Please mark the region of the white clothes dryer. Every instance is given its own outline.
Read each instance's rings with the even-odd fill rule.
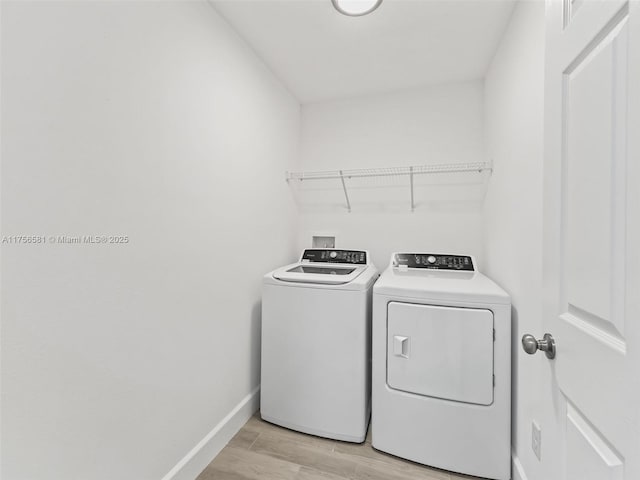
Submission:
[[[371,336],[371,305],[372,287],[379,274],[369,259],[368,252],[358,250],[312,249],[304,251],[299,262],[278,269],[264,276],[262,305],[261,398],[261,415],[264,420],[298,431],[329,438],[353,442],[364,442],[370,416]]]
[[[451,471],[492,479],[506,480],[510,478],[511,324],[509,295],[476,269],[474,259],[469,256],[430,254],[396,253],[374,287],[373,301],[372,404],[372,446],[379,450],[420,463]]]

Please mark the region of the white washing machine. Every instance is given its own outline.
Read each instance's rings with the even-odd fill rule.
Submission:
[[[371,340],[371,305],[372,287],[379,274],[370,262],[368,252],[364,251],[329,249],[304,250],[299,262],[283,267],[265,275],[263,281],[261,375],[261,416],[266,421],[309,434],[351,442],[364,442],[370,416]]]
[[[396,253],[374,287],[373,301],[372,402],[372,446],[379,450],[420,463],[455,472],[487,478],[505,480],[510,478],[511,321],[509,295],[476,269],[474,259],[469,256],[430,254]]]

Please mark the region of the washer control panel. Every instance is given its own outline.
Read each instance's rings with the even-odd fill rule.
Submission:
[[[415,268],[464,271],[475,271],[472,259],[470,256],[451,255],[445,254],[419,253],[395,253],[393,262],[394,266],[404,266],[408,268]]]
[[[301,261],[305,262],[324,263],[337,263],[358,264],[367,265],[367,253],[364,251],[346,250],[325,249],[308,249],[303,252]]]

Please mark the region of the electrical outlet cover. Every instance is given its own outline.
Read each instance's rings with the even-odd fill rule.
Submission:
[[[539,461],[541,459],[541,431],[540,426],[534,420],[532,423],[532,449]]]

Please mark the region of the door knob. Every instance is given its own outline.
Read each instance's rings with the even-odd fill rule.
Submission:
[[[533,354],[539,350],[545,352],[547,358],[551,359],[555,358],[556,350],[555,342],[551,334],[545,333],[542,340],[537,340],[533,335],[525,334],[522,338],[522,346],[524,351],[529,354]]]

